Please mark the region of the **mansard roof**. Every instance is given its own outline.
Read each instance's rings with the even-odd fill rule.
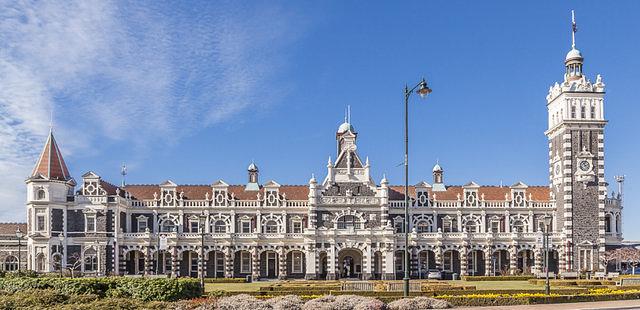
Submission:
[[[50,131],[49,135],[39,159],[34,168],[31,177],[43,176],[47,179],[65,181],[71,179],[71,177],[67,167],[54,137],[52,131]]]
[[[130,193],[133,199],[144,200],[154,198],[154,193],[160,196],[160,186],[155,184],[136,184],[125,186],[124,190]],[[183,199],[200,200],[205,199],[207,192],[212,199],[212,187],[209,185],[177,185],[176,192],[183,192]],[[293,200],[308,200],[309,188],[305,185],[281,185],[278,191],[282,195],[286,195],[286,199]],[[233,195],[236,199],[245,200],[256,200],[258,192],[264,198],[264,190],[263,186],[259,191],[244,191],[245,185],[229,185],[227,188],[229,195]]]
[[[481,198],[483,194],[485,200],[504,201],[506,196],[511,197],[511,187],[491,186],[480,186],[478,189],[478,194]],[[525,191],[527,199],[530,193],[533,201],[550,201],[550,190],[548,186],[529,186]],[[435,192],[436,198],[438,200],[454,200],[458,199],[458,195],[463,199],[464,187],[462,186],[446,186],[446,191]],[[389,186],[389,200],[404,200],[404,186]],[[415,186],[409,186],[409,197],[415,197]],[[427,189],[431,197],[432,197],[431,189]]]

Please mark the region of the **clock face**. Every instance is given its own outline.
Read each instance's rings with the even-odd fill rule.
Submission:
[[[586,171],[585,172],[590,170],[591,166],[589,162],[585,160],[584,160],[579,163],[579,167],[582,171]]]

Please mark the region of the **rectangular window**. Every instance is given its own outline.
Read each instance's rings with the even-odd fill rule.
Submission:
[[[46,229],[46,217],[45,210],[40,209],[36,211],[36,230],[39,231],[45,231]]]
[[[300,252],[293,252],[292,258],[293,262],[292,271],[294,273],[302,273],[303,265],[302,257],[302,253]]]
[[[96,232],[96,218],[95,214],[87,214],[85,218],[86,221],[85,226],[85,231],[88,232]]]
[[[241,264],[240,265],[241,269],[240,272],[243,273],[250,273],[251,271],[251,254],[247,252],[241,252],[240,257]]]
[[[444,256],[443,269],[446,271],[452,271],[453,253],[453,251],[447,251]]]
[[[190,225],[190,232],[193,233],[198,233],[199,231],[199,225],[198,220],[191,220],[189,221]]]
[[[241,224],[241,232],[244,233],[251,233],[251,222],[249,221],[242,221]]]
[[[571,118],[575,119],[576,117],[576,108],[577,107],[573,106],[571,108]]]
[[[498,221],[492,221],[491,224],[491,232],[494,233],[499,233],[500,231],[500,222]]]
[[[586,110],[585,106],[581,106],[581,118],[584,119],[586,118]]]
[[[293,221],[292,230],[293,233],[302,233],[302,222],[300,221]]]
[[[452,232],[452,221],[450,220],[443,220],[443,232]]]
[[[138,232],[145,232],[148,226],[147,225],[147,219],[145,218],[141,218],[137,220],[138,230]]]
[[[591,119],[595,119],[596,118],[595,114],[596,116],[596,111],[594,106],[591,106],[591,112],[590,110],[591,118]]]

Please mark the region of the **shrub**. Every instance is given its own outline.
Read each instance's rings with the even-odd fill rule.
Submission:
[[[403,310],[426,309],[444,309],[453,307],[446,301],[432,298],[424,297],[417,297],[411,298],[400,299],[392,302],[387,305],[388,309],[393,310]]]
[[[112,297],[134,298],[144,301],[170,301],[200,297],[200,287],[198,281],[193,279],[178,279],[156,278],[157,279],[116,277],[108,278],[22,278],[4,278],[0,279],[0,289],[12,293],[28,289],[51,289],[63,294],[76,295],[91,294],[103,297],[107,296]]]
[[[385,304],[381,301],[375,298],[352,295],[340,295],[338,296],[328,295],[308,301],[302,308],[304,310],[378,310],[385,309]]]
[[[245,294],[236,295],[227,297],[224,297],[219,300],[217,309],[222,310],[238,310],[242,309],[259,310],[266,310],[270,308],[266,303],[252,296]]]
[[[69,297],[54,290],[27,290],[11,294],[3,295],[0,299],[0,309],[31,309],[41,307],[48,307],[63,303],[67,301]]]
[[[285,296],[281,296],[272,298],[265,301],[265,303],[269,305],[272,309],[277,310],[301,310],[304,304],[304,303],[300,296],[294,295],[287,295]]]
[[[243,278],[206,278],[204,279],[205,283],[245,283],[247,279]]]

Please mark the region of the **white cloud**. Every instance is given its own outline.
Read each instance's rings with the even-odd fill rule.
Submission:
[[[56,134],[66,159],[90,151],[100,140],[127,141],[147,147],[167,135],[175,139],[207,126],[223,122],[251,107],[268,105],[282,95],[267,85],[274,82],[284,62],[283,50],[297,35],[300,29],[292,26],[293,17],[276,8],[235,8],[230,4],[205,4],[204,8],[147,6],[137,3],[122,3],[106,1],[26,2],[0,2],[0,132],[0,202],[0,220],[24,220],[23,213],[16,213],[24,204],[24,180],[30,173],[47,134],[51,110],[54,110]]]

